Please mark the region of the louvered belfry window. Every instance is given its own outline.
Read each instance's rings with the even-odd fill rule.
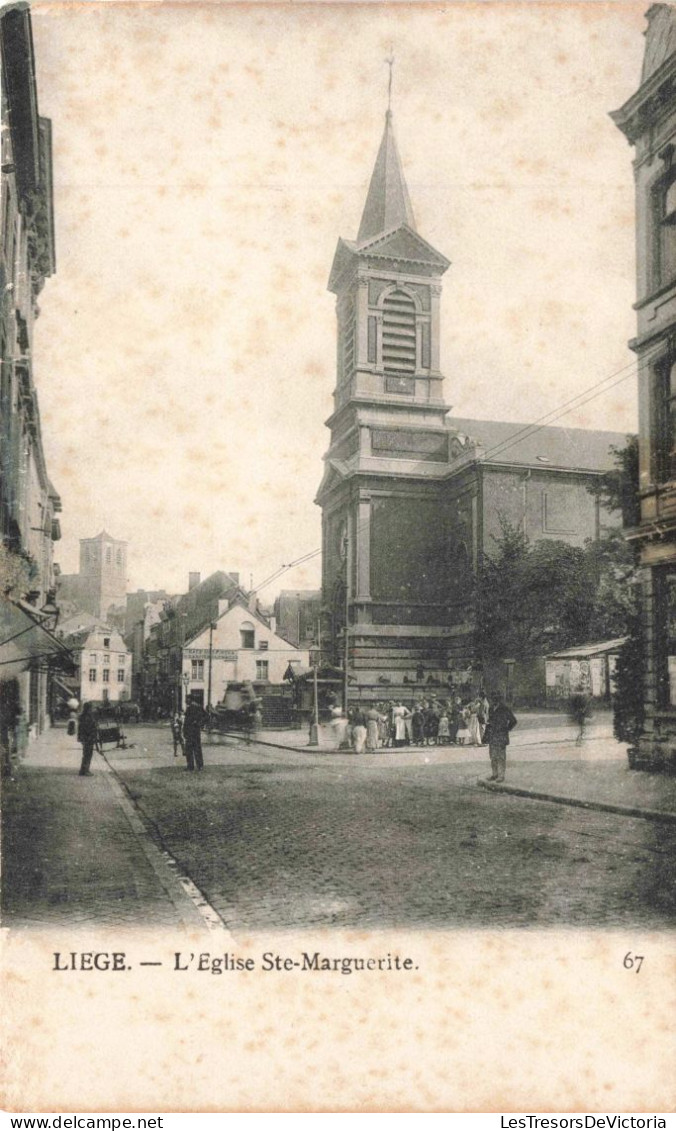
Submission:
[[[383,307],[382,354],[385,372],[404,374],[413,376],[416,369],[416,314],[415,305],[411,297],[401,290],[395,290],[384,298]]]

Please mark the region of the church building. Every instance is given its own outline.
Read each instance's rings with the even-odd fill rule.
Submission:
[[[441,284],[450,262],[418,233],[389,110],[356,241],[339,238],[328,286],[336,296],[338,348],[333,412],[327,422],[331,437],[316,503],[322,507],[322,589],[324,661],[343,669],[350,701],[410,696],[410,683],[423,678],[440,682],[472,662],[473,582],[502,512],[531,539],[552,537],[578,544],[598,536],[602,520],[596,500],[588,493],[586,484],[613,465],[610,445],[625,446],[625,435],[541,427],[535,439],[519,424],[451,419],[444,398],[440,353]],[[521,431],[519,444],[510,439]]]

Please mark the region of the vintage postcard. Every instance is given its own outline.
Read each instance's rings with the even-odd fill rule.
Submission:
[[[676,8],[664,3],[388,3],[30,2],[0,8],[2,105],[0,708],[3,781],[2,1106],[7,1112],[557,1112],[590,1128],[609,1114],[634,1112],[655,1129],[673,1109],[676,845]]]

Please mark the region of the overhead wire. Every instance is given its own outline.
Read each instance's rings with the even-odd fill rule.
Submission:
[[[483,462],[494,458],[515,445],[530,438],[539,431],[614,388],[630,378],[638,375],[647,364],[632,361],[595,383],[572,398],[520,428],[514,433],[485,451],[478,459]],[[290,570],[311,560],[321,554],[322,548],[320,547],[287,564],[281,565],[278,570],[254,587],[254,592],[264,588]]]
[[[529,438],[543,428],[549,426],[558,420],[607,392],[632,377],[637,376],[646,363],[640,365],[633,361],[627,365],[596,384],[583,391],[573,398],[521,428],[483,453],[481,460],[490,458]],[[628,372],[623,371],[628,368]]]

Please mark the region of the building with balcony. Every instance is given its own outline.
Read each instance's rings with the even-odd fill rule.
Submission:
[[[676,9],[666,4],[654,4],[648,9],[643,66],[639,89],[611,117],[633,147],[636,206],[637,292],[637,334],[630,344],[636,355],[639,373],[639,473],[640,523],[626,535],[635,542],[641,567],[641,591],[645,657],[644,690],[645,716],[643,732],[633,756],[634,762],[676,766]]]
[[[51,121],[39,115],[30,9],[21,3],[0,12],[1,162],[0,242],[0,572],[1,625],[0,634],[0,687],[3,752],[11,742],[12,722],[21,711],[30,735],[40,732],[48,720],[49,664],[64,650],[48,633],[56,615],[54,544],[61,536],[59,518],[62,503],[51,481],[46,465],[32,356],[35,324],[39,313],[38,298],[46,279],[55,272],[51,139]],[[14,649],[13,640],[21,640],[22,648]]]

